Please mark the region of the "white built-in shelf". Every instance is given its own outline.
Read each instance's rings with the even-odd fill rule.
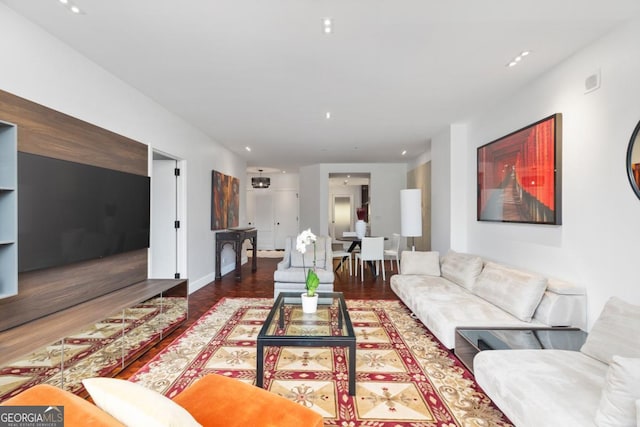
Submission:
[[[0,298],[16,295],[18,291],[17,254],[17,137],[17,129],[15,125],[0,121]]]

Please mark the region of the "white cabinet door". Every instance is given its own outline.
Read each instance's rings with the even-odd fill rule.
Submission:
[[[275,249],[284,249],[285,243],[286,236],[295,236],[298,232],[298,193],[294,190],[275,191],[275,212],[274,216],[275,222]]]
[[[255,190],[254,195],[255,223],[254,225],[257,230],[257,244],[259,250],[274,250],[274,215],[273,196],[271,192],[267,193],[261,193]]]

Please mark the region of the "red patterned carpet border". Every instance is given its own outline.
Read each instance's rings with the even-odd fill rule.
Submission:
[[[268,347],[265,352],[265,388],[323,414],[326,426],[350,427],[355,426],[398,427],[512,426],[509,422],[478,387],[471,375],[399,301],[348,300],[347,304],[357,338],[356,363],[356,396],[349,396],[346,348]],[[130,379],[172,397],[202,376],[211,372],[229,376],[248,383],[255,383],[256,351],[256,337],[273,303],[272,299],[228,298],[220,301]]]

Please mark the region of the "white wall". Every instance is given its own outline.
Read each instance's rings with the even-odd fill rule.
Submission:
[[[304,167],[300,169],[300,229],[306,229],[319,230],[323,233],[328,233],[329,218],[328,214],[329,186],[329,173],[370,173],[370,182],[369,191],[371,211],[370,226],[371,235],[388,236],[400,231],[400,214],[399,210],[400,190],[406,188],[407,164],[366,164],[346,164],[323,164]]]
[[[591,326],[608,298],[615,295],[635,304],[640,304],[637,240],[640,235],[640,202],[631,189],[626,174],[625,163],[627,146],[633,130],[640,117],[640,44],[640,24],[637,20],[603,38],[560,64],[553,70],[498,105],[486,108],[483,113],[471,119],[466,126],[466,150],[461,153],[468,174],[459,185],[452,180],[452,200],[461,187],[464,191],[465,205],[456,204],[465,215],[458,217],[451,216],[452,247],[578,283],[586,286],[588,297],[588,321]],[[476,222],[476,151],[477,147],[557,112],[563,113],[563,226],[548,226]],[[589,94],[584,93],[584,79],[598,70],[601,70],[601,88]],[[440,178],[458,167],[458,157],[454,157],[456,140],[446,173],[434,164]],[[466,242],[460,243],[453,233],[458,227],[467,229]],[[437,222],[446,221],[446,206],[437,213]],[[446,161],[445,153],[440,154],[434,141],[434,157]],[[447,240],[439,235],[439,244]]]
[[[191,292],[214,279],[214,234],[210,229],[211,173],[213,169],[239,178],[244,189],[246,164],[241,158],[211,140],[201,132],[118,79],[0,3],[0,46],[4,59],[0,68],[0,89],[128,137],[185,160],[186,183],[187,187],[186,206],[187,248],[187,272]],[[240,222],[245,223],[244,199],[240,201]],[[231,270],[232,265],[222,266],[223,272]]]

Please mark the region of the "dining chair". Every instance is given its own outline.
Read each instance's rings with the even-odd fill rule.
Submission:
[[[376,275],[379,274],[380,264],[382,267],[382,272],[383,280],[386,280],[384,261],[384,237],[363,237],[361,243],[361,248],[360,253],[355,254],[356,264],[360,263],[360,270],[361,280],[364,281],[364,263],[366,262],[375,263],[376,271]]]
[[[340,259],[340,266],[343,270],[345,261],[348,262],[349,277],[350,276],[352,276],[352,256],[351,258],[352,253],[347,251],[348,250],[334,250],[333,253],[333,258],[336,259],[336,258]]]
[[[400,271],[399,267],[400,247],[400,234],[394,232],[390,240],[390,244],[388,248],[384,250],[384,258],[389,260],[390,271],[393,271],[393,259],[397,260],[396,261],[396,267],[398,272]]]

